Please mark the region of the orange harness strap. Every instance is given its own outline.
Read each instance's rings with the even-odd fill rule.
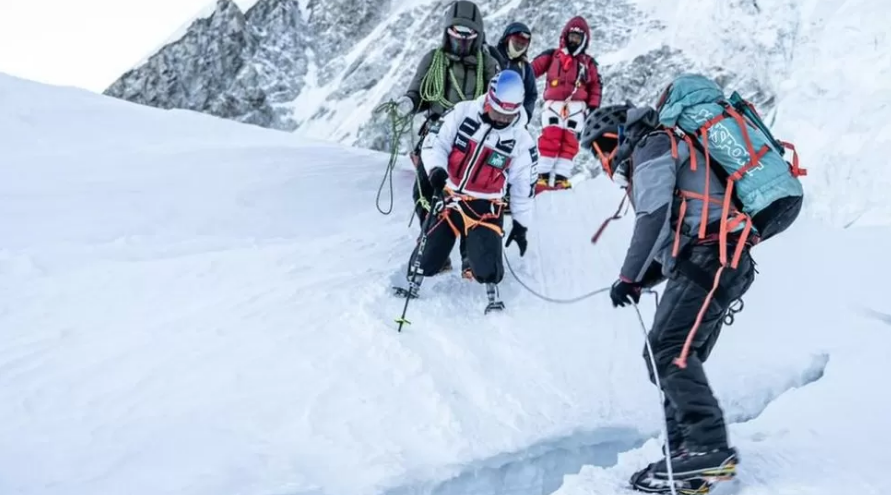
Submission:
[[[630,205],[629,195],[627,191],[625,195],[623,195],[621,200],[614,215],[605,219],[601,225],[592,237],[590,242],[595,245],[611,221],[621,219],[627,212]],[[629,200],[629,204],[625,205],[626,200]],[[623,205],[625,208],[625,212],[622,212]]]
[[[495,213],[490,212],[481,215],[469,206],[469,201],[480,199],[467,195],[461,195],[456,193],[449,188],[444,189],[452,199],[453,198],[459,203],[456,209],[463,219],[463,235],[467,236],[470,230],[476,227],[481,226],[491,229],[500,236],[503,236],[503,230],[498,226],[486,221],[490,219],[496,219],[500,217],[504,206],[504,202],[500,200],[488,200],[497,205],[497,209]],[[461,233],[448,214],[449,208],[446,208],[441,214],[448,223],[456,237],[460,237]],[[475,219],[465,213],[464,209],[465,207],[477,218]]]
[[[448,213],[448,209],[446,209],[440,214],[441,218],[440,223],[444,219],[451,229],[455,237],[457,238],[460,236],[460,232],[451,219]]]
[[[686,361],[691,349],[693,341],[707,309],[719,285],[720,277],[725,267],[722,264],[718,269],[715,275],[714,283],[711,289],[708,293],[698,313],[693,326],[687,336],[680,354],[673,362],[680,368],[686,368]]]
[[[737,112],[727,112],[738,122],[743,130],[743,135],[750,152],[751,161],[728,179],[723,201],[718,200],[709,196],[711,170],[708,129],[727,117],[722,114],[706,122],[702,127],[700,133],[706,164],[704,189],[703,194],[678,190],[682,200],[679,217],[675,232],[675,239],[672,255],[676,257],[679,251],[680,237],[680,230],[686,211],[686,205],[688,198],[702,201],[702,210],[698,235],[699,239],[706,239],[710,204],[720,205],[722,210],[718,237],[720,266],[715,275],[713,284],[701,306],[696,319],[688,334],[680,354],[673,362],[680,368],[686,368],[686,362],[699,327],[719,285],[722,273],[728,265],[727,254],[727,240],[729,232],[746,222],[730,264],[731,268],[736,269],[751,230],[751,218],[733,207],[731,203],[734,181],[740,178],[746,171],[754,166],[767,151],[766,146],[755,154],[742,118]],[[685,134],[684,139],[690,151],[691,170],[695,171],[698,164],[691,138]]]
[[[793,155],[793,160],[791,165],[791,169],[793,176],[798,177],[807,175],[807,170],[800,167],[799,162],[797,151],[794,145],[788,142],[782,141],[778,141],[782,146],[792,151]]]
[[[592,147],[600,161],[603,168],[607,173],[609,177],[612,177],[613,171],[610,164],[618,149],[618,143],[608,155],[604,154],[600,147],[596,141],[592,141]],[[604,133],[603,136],[618,140],[618,135],[613,133]]]

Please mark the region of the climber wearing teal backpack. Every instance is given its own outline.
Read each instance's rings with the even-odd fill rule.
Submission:
[[[608,176],[625,187],[636,215],[633,236],[619,276],[610,293],[615,307],[639,301],[641,290],[667,281],[648,337],[655,357],[655,370],[644,354],[653,382],[656,373],[666,398],[664,405],[673,477],[683,489],[706,494],[711,484],[736,475],[737,453],[729,444],[723,413],[702,370],[724,324],[732,322],[733,314],[741,310],[741,299],[755,281],[751,247],[786,230],[799,215],[804,193],[798,177],[805,174],[792,145],[775,139],[752,106],[735,93],[726,99],[719,85],[701,75],[685,74],[674,80],[661,97],[655,109],[627,104],[600,107],[587,117],[580,144],[599,160]],[[663,458],[631,476],[632,487],[651,493],[668,493],[668,465]],[[785,160],[785,150],[792,150],[790,163]]]

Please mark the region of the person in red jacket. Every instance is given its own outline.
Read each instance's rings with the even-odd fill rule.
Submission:
[[[571,173],[574,158],[579,150],[579,135],[583,129],[586,114],[601,105],[602,82],[595,59],[585,52],[589,45],[591,35],[587,21],[582,16],[575,16],[562,29],[559,48],[546,50],[534,58],[531,64],[536,79],[546,74],[545,90],[543,94],[544,104],[542,110],[542,132],[538,141],[540,157],[539,166],[539,177],[536,187],[536,194],[549,189],[565,189],[571,187],[568,178]]]

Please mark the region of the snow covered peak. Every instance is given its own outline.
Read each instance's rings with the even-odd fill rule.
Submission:
[[[890,102],[891,45],[879,14],[888,8],[874,0],[841,1],[793,0],[691,0],[680,4],[655,0],[548,0],[533,4],[519,1],[479,0],[490,44],[496,42],[507,23],[521,19],[533,29],[532,56],[556,45],[563,24],[575,13],[583,13],[592,29],[591,53],[598,59],[604,82],[604,104],[621,102],[652,103],[670,79],[687,70],[705,73],[754,102],[783,139],[798,144],[808,178],[810,212],[840,226],[855,222],[888,223],[891,212],[882,192],[891,188],[891,174],[883,173],[883,144],[891,132],[885,118],[873,118],[876,109]],[[143,65],[125,74],[106,91],[108,95],[162,108],[183,108],[344,144],[389,151],[394,140],[384,116],[372,114],[380,103],[402,95],[424,52],[439,45],[444,1],[368,2],[364,0],[251,0],[218,2],[212,18],[196,20],[178,40],[164,47]],[[406,134],[398,141],[403,152],[411,147],[416,136]],[[530,127],[535,134],[540,128],[537,110]],[[581,153],[577,162],[591,164],[590,156]],[[856,195],[851,184],[870,193]],[[857,128],[851,139],[838,139]],[[413,129],[416,133],[422,120],[417,118]]]
[[[246,10],[246,36],[257,44],[244,43],[239,59],[257,75],[254,97],[245,94],[250,88],[236,82],[245,77],[240,66],[210,77],[222,91],[221,98],[252,103],[224,111],[191,91],[209,76],[187,70],[203,50],[195,48],[172,57],[164,57],[165,51],[175,51],[179,45],[168,46],[158,53],[170,62],[162,66],[149,63],[126,75],[105,92],[110,95],[157,106],[187,108],[279,129],[294,130],[303,135],[322,137],[346,144],[382,149],[389,140],[385,133],[386,126],[373,118],[372,110],[381,102],[402,94],[423,54],[440,43],[445,2],[424,1],[371,3],[357,0],[322,0],[314,2],[291,0],[259,0]],[[495,0],[482,0],[478,3],[485,16],[488,42],[495,44],[506,24],[519,19],[532,26],[534,35],[530,56],[556,45],[569,11],[585,12],[594,35],[589,52],[600,60],[606,86],[606,101],[650,101],[670,78],[682,69],[699,68],[750,90],[756,101],[772,101],[772,88],[761,86],[756,76],[737,76],[749,61],[715,67],[715,56],[700,64],[668,40],[666,24],[633,1],[580,0],[529,5],[518,2],[505,3]],[[215,31],[196,21],[179,44],[194,45]],[[163,70],[176,88],[163,95],[149,82],[158,77]],[[742,4],[732,11],[728,15],[751,15]],[[217,4],[217,12],[232,10],[230,1]],[[533,129],[538,126],[537,118],[533,118]]]

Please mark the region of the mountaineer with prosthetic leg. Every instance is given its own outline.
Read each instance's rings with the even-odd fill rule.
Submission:
[[[475,3],[465,0],[457,0],[447,7],[443,21],[442,46],[429,51],[420,61],[406,92],[397,102],[398,113],[405,118],[425,111],[425,120],[419,131],[419,137],[410,156],[416,169],[417,179],[413,187],[412,195],[415,202],[415,213],[422,226],[427,215],[433,192],[422,162],[420,147],[426,135],[440,124],[442,116],[458,102],[474,100],[485,92],[487,83],[499,70],[499,63],[484,46],[484,23],[482,14]],[[451,269],[450,259],[446,257],[441,272]],[[463,261],[466,266],[465,249],[462,241],[460,248]]]
[[[489,302],[486,311],[504,308],[496,288],[504,276],[502,239],[505,201],[504,196],[509,184],[511,189],[512,227],[507,239],[507,246],[516,241],[521,257],[526,251],[526,232],[531,220],[538,155],[535,141],[525,128],[527,117],[522,107],[525,93],[522,79],[515,71],[505,70],[491,80],[488,93],[473,101],[459,103],[443,117],[442,125],[428,134],[422,147],[422,160],[433,189],[432,212],[436,212],[426,231],[425,247],[420,257],[419,274],[409,275],[410,288],[399,292],[407,297],[417,297],[424,274],[435,273],[449,255],[457,238],[466,239],[467,253],[473,280],[486,285]],[[412,255],[413,263],[417,252],[417,246]]]
[[[804,195],[798,177],[806,173],[799,168],[793,145],[774,139],[752,105],[734,93],[728,100],[716,83],[700,75],[686,74],[676,79],[664,92],[656,109],[625,104],[601,108],[589,115],[581,143],[600,159],[608,176],[625,187],[636,214],[634,233],[619,276],[610,293],[614,307],[639,302],[641,291],[667,280],[648,338],[655,357],[655,371],[643,351],[652,382],[662,385],[669,454],[632,475],[630,483],[634,489],[651,493],[707,494],[716,482],[734,477],[739,460],[735,449],[730,446],[724,414],[708,383],[703,366],[717,340],[723,325],[754,281],[755,265],[750,252],[753,246],[786,230],[799,215]],[[784,160],[785,149],[793,149],[792,164]]]

